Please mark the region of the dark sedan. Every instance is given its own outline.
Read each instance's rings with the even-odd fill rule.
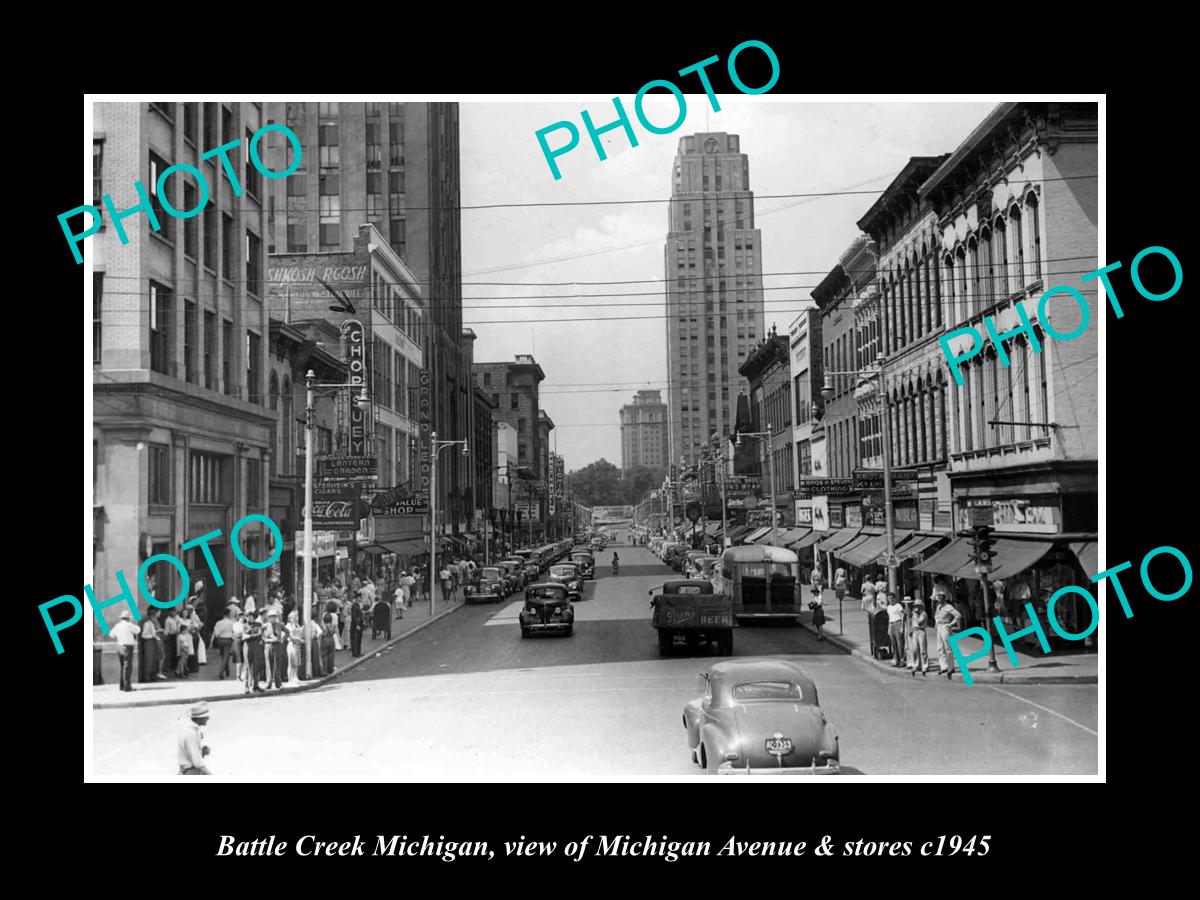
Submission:
[[[719,662],[700,675],[702,695],[684,706],[683,721],[693,761],[711,774],[734,775],[786,775],[837,774],[840,770],[840,750],[837,734],[819,705],[815,684],[798,664],[781,660],[761,658]]]
[[[572,602],[579,602],[582,598],[583,577],[579,566],[574,563],[561,563],[550,566],[547,579],[551,583],[557,583],[565,585],[568,591],[568,595]]]
[[[506,597],[504,574],[498,567],[486,567],[481,570],[477,582],[464,586],[464,599],[466,603],[477,602],[498,602]]]
[[[522,638],[527,638],[534,634],[543,633],[558,633],[569,637],[573,632],[574,610],[569,600],[566,587],[560,584],[540,583],[529,586],[525,592],[525,604],[519,615]]]

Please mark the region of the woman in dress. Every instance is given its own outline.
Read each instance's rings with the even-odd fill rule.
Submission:
[[[139,640],[139,683],[145,683],[159,679],[159,641],[157,620],[159,611],[153,607],[147,610],[147,614],[141,625]]]
[[[288,630],[287,659],[288,685],[295,686],[299,684],[299,667],[304,648],[304,637],[299,621],[298,613],[293,609],[288,615],[287,626]]]
[[[236,667],[236,679],[244,682],[245,675],[244,671],[245,655],[243,641],[246,628],[246,616],[237,612],[237,607],[231,605],[230,610],[234,611],[235,619],[233,626],[233,641],[232,652]]]
[[[835,573],[833,583],[834,592],[840,604],[844,599],[846,593],[848,580],[845,568],[838,568]]]
[[[812,614],[812,625],[816,628],[818,641],[823,641],[824,639],[822,628],[825,621],[825,616],[823,608],[823,596],[818,593],[813,595],[813,599],[808,604]]]

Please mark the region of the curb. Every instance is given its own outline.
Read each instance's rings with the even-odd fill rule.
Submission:
[[[202,696],[183,699],[157,699],[104,704],[100,705],[93,703],[92,710],[101,710],[191,704],[201,702],[209,703],[242,700],[252,700],[296,694],[322,687],[362,664],[373,658],[378,654],[467,605],[461,601],[456,604],[404,633],[380,645],[371,652],[351,661],[342,667],[316,681],[305,682],[293,687],[286,687],[257,694],[224,694],[210,697]]]
[[[1008,684],[1012,685],[1035,684],[1098,684],[1098,675],[1040,675],[1018,676],[1013,673],[972,673],[972,684]],[[874,668],[894,677],[902,677],[915,681],[910,671],[906,668],[897,668],[891,663],[878,660],[839,636],[824,633],[825,640],[849,654],[871,664]],[[799,624],[811,633],[816,634],[816,628],[805,621]],[[948,683],[966,684],[960,676],[956,683],[952,678]]]

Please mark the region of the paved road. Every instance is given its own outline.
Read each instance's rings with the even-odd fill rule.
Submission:
[[[673,574],[645,549],[620,545],[621,576],[610,575],[611,550],[598,553],[597,579],[587,584],[572,637],[520,638],[516,617],[519,601],[467,607],[442,619],[325,688],[292,696],[214,704],[208,731],[214,769],[235,777],[495,778],[701,775],[689,759],[681,719],[682,706],[695,695],[699,672],[716,657],[682,655],[660,660],[649,616],[647,590]],[[777,625],[736,629],[735,656],[772,655],[798,660],[813,675],[829,718],[838,727],[845,771],[874,775],[1095,774],[1097,770],[1097,686],[1002,687],[893,678],[831,647],[796,626]],[[97,777],[174,774],[173,722],[181,709],[153,707],[98,711],[94,715],[94,773]]]

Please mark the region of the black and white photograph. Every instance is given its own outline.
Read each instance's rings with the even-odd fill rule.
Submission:
[[[571,782],[1105,780],[1103,697],[1107,625],[1121,612],[1094,577],[1124,560],[1103,557],[1103,324],[1118,339],[1104,252],[1105,95],[777,94],[778,59],[764,42],[749,41],[733,56],[620,95],[362,93],[87,95],[84,128],[91,147],[90,197],[58,219],[92,313],[85,400],[90,499],[88,589],[42,605],[46,644],[85,640],[85,780],[168,783],[189,775],[236,782]],[[1142,256],[1123,258],[1121,301],[1129,307],[1172,296],[1173,250],[1146,239]],[[1123,573],[1129,592],[1171,600],[1180,564],[1164,558]]]

